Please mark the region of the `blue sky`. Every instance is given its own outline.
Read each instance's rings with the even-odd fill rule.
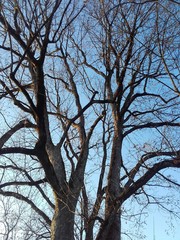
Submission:
[[[147,220],[147,225],[145,231],[147,231],[147,240],[174,240],[180,240],[180,221],[173,219],[169,218],[171,217],[166,213],[163,214],[162,212],[155,211],[151,213]],[[153,237],[155,234],[155,239]],[[153,235],[153,231],[154,233]]]
[[[130,237],[123,235],[123,239],[121,240],[134,240],[138,239],[143,240],[180,240],[180,222],[179,220],[172,217],[167,212],[159,211],[157,209],[154,205],[153,207],[149,207],[148,211],[146,211],[147,215],[147,217],[145,217],[145,223],[141,225],[141,223],[138,227],[138,223],[134,228],[134,224],[124,222],[123,226],[122,231],[125,230],[126,233],[131,232]],[[137,237],[137,234],[140,234],[144,237]]]

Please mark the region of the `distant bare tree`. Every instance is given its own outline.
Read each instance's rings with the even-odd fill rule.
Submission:
[[[128,201],[139,203],[142,211],[152,202],[176,215],[178,205],[173,204],[176,194],[171,202],[167,196],[179,190],[178,176],[171,170],[180,168],[180,151],[179,70],[179,16],[176,1],[111,1],[98,0],[80,1],[76,0],[14,1],[7,0],[0,3],[0,99],[1,112],[0,163],[1,175],[0,194],[4,197],[14,198],[27,204],[37,214],[26,225],[25,231],[29,230],[26,239],[45,239],[49,237],[49,229],[51,229],[51,240],[68,239],[103,240],[107,239],[118,240],[122,239],[121,219],[127,212],[125,208]],[[40,225],[37,229],[34,222]]]
[[[48,227],[46,231],[45,229],[45,225],[42,220],[40,222],[40,217],[36,214],[26,205],[19,201],[14,201],[14,199],[10,197],[1,197],[0,206],[0,239],[3,240],[13,240],[20,239],[18,240],[39,239],[49,239],[50,235],[50,232]]]

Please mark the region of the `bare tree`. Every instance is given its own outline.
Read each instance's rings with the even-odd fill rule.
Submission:
[[[1,53],[0,82],[1,117],[0,158],[1,179],[0,192],[2,196],[14,198],[24,202],[39,216],[39,220],[47,235],[33,235],[34,227],[31,223],[26,224],[31,230],[30,239],[44,239],[48,236],[48,228],[51,228],[51,240],[92,239],[110,239],[117,240],[122,239],[121,218],[127,212],[124,208],[127,201],[134,199],[142,205],[142,211],[149,203],[154,203],[176,214],[176,209],[168,209],[169,203],[166,195],[155,194],[154,189],[163,188],[166,193],[179,187],[178,180],[171,170],[180,168],[179,129],[179,73],[178,50],[179,19],[175,1],[138,1],[80,1],[74,0],[64,1],[60,0],[52,1],[13,1],[7,0],[0,3],[0,49]]]
[[[16,214],[13,210],[15,210],[13,204],[14,206],[14,201],[13,203],[8,199],[3,199],[3,202],[2,200],[0,201],[1,217],[1,224],[0,222],[1,233],[0,235],[1,239],[7,240],[10,239],[15,239],[18,233],[18,228],[17,226],[19,222],[21,213],[19,212],[20,214]],[[17,209],[16,207],[16,212],[18,212]]]
[[[39,239],[49,239],[50,237],[50,233],[49,226],[46,226],[44,222],[40,219],[39,215],[32,211],[30,207],[26,204],[21,202],[22,201],[16,201],[11,197],[1,197],[0,206],[0,220],[1,218],[0,225],[0,239],[7,240],[13,240],[20,239],[18,240]]]

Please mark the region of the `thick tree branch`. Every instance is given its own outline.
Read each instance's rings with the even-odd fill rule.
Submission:
[[[134,179],[136,175],[139,171],[140,168],[143,164],[144,163],[148,160],[154,158],[167,156],[171,157],[175,157],[179,155],[180,155],[180,151],[171,151],[167,152],[158,151],[154,152],[150,152],[146,154],[144,154],[133,169],[128,172],[126,169],[126,174],[125,176],[121,178],[121,181],[125,179],[127,177],[129,178],[126,184],[125,183],[125,188],[129,187],[134,181]]]
[[[173,167],[178,168],[180,168],[180,157],[177,158],[172,160],[165,160],[156,164],[151,168],[139,179],[131,186],[128,188],[127,189],[125,188],[120,196],[114,201],[114,205],[112,208],[112,210],[108,215],[101,225],[101,227],[96,239],[97,240],[101,240],[106,239],[106,237],[118,211],[123,202],[124,202],[130,197],[139,189],[143,186],[151,179],[161,170],[167,168]]]
[[[84,107],[79,111],[77,115],[70,120],[66,128],[60,141],[58,144],[59,147],[61,147],[65,139],[67,133],[72,124],[80,117],[81,117],[82,114],[94,103],[93,101],[95,97],[95,95],[99,92],[95,92],[91,98],[88,104],[84,105],[86,106]]]
[[[18,147],[10,147],[8,148],[4,148],[0,149],[0,155],[7,154],[16,154],[16,153],[28,155],[32,155],[36,156],[37,155],[37,151],[35,149],[31,149]]]
[[[179,122],[167,121],[162,122],[164,121],[160,122],[149,122],[144,124],[134,125],[127,125],[123,126],[126,128],[130,128],[130,129],[124,132],[123,137],[125,137],[136,130],[146,128],[157,128],[165,126],[178,127],[180,126],[180,123]]]
[[[180,168],[180,158],[179,156],[171,160],[165,160],[161,162],[154,164],[154,166],[148,169],[146,173],[140,178],[132,184],[129,188],[125,188],[121,195],[116,199],[116,201],[120,201],[122,203],[131,196],[139,189],[143,186],[150,180],[160,171],[163,169],[168,168]]]
[[[19,130],[23,128],[36,128],[36,125],[32,123],[27,119],[23,119],[25,120],[22,120],[8,131],[0,138],[0,148],[2,148],[5,143],[11,138],[11,136]]]
[[[9,182],[1,184],[0,185],[0,189],[1,189],[8,186],[27,186],[25,185],[30,186],[36,186],[40,184],[42,184],[48,181],[47,180],[45,177],[44,179],[42,179],[35,181],[29,181],[31,182],[25,181],[17,181]]]
[[[0,169],[8,170],[9,169],[16,171],[18,171],[20,175],[21,173],[25,174],[25,175],[30,182],[30,185],[28,184],[30,186],[34,186],[38,189],[42,196],[50,206],[54,209],[54,205],[47,196],[39,184],[33,184],[38,182],[33,180],[33,179],[28,172],[24,169],[15,165],[0,165]],[[46,180],[48,179],[44,178],[42,183],[46,183],[48,181]],[[28,181],[23,182],[25,183]],[[17,186],[19,183],[18,181],[18,183]],[[9,184],[8,182],[7,184]],[[41,185],[41,182],[40,183]]]
[[[31,109],[23,102],[19,101],[21,100],[16,99],[16,97],[13,93],[13,91],[9,89],[7,85],[1,80],[0,79],[0,84],[2,85],[4,89],[7,93],[12,99],[14,103],[14,105],[18,106],[19,108],[25,112],[31,113]]]
[[[25,202],[38,214],[44,219],[49,226],[50,226],[51,222],[51,221],[48,216],[43,212],[45,211],[40,210],[29,198],[24,196],[21,194],[9,191],[3,191],[1,188],[0,190],[0,195],[11,197],[13,197],[17,199]]]

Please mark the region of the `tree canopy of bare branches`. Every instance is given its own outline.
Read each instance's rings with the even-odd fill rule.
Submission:
[[[37,1],[1,0],[0,5],[0,116],[1,120],[0,135],[0,196],[25,203],[35,214],[26,224],[26,239],[47,239],[51,230],[51,240],[67,240],[82,239],[89,240],[122,239],[121,217],[126,214],[125,203],[134,198],[144,210],[150,203],[154,203],[175,214],[177,210],[173,202],[169,203],[167,196],[180,190],[177,175],[172,171],[180,169],[180,118],[179,41],[180,21],[177,1],[133,1],[123,0],[119,1],[93,0],[81,1],[75,0]],[[33,220],[39,228],[33,229]],[[164,189],[161,195],[160,187]]]

